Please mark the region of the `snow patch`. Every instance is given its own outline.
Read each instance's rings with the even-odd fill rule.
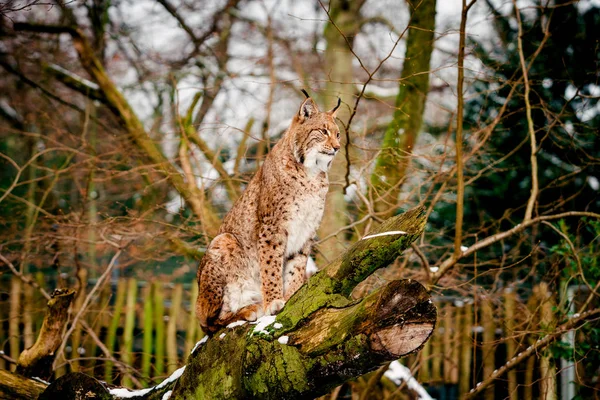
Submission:
[[[310,257],[308,257],[305,271],[305,275],[307,279],[318,272],[319,270],[314,260]]]
[[[226,334],[225,333],[221,333],[219,337],[221,339],[225,338]]]
[[[197,349],[199,347],[208,340],[208,336],[204,336],[201,340],[196,343],[190,354],[193,354]]]
[[[63,68],[56,64],[50,63],[49,68],[69,77],[71,79],[93,90],[99,90],[99,86],[97,84],[75,74],[70,71]]]
[[[276,323],[272,326],[276,329],[280,329],[284,326],[280,323]]]
[[[284,345],[287,345],[289,340],[289,337],[287,336],[282,336],[278,338],[278,342]]]
[[[384,374],[387,378],[393,381],[396,385],[400,385],[402,382],[406,382],[409,389],[413,391],[417,394],[417,398],[423,400],[433,400],[431,396],[427,392],[421,385],[412,375],[410,369],[409,369],[401,364],[397,360],[390,363],[388,370]]]
[[[407,232],[403,231],[389,231],[387,232],[383,232],[381,233],[364,236],[361,240],[371,239],[372,238],[384,236],[393,235],[404,235],[408,234]]]
[[[172,390],[170,390],[166,392],[163,395],[162,400],[166,400],[170,399],[171,393],[172,395]]]
[[[262,333],[263,334],[269,334],[269,332],[265,330],[266,327],[274,323],[276,318],[276,316],[263,316],[257,320],[254,324],[256,324],[255,328],[254,328],[252,333],[253,335]]]
[[[38,377],[32,377],[31,379],[35,380],[41,383],[48,385],[50,385],[50,383],[49,382],[42,379]]]
[[[463,245],[461,245],[460,248],[461,251],[464,252],[468,250],[468,247]]]
[[[109,393],[114,396],[118,398],[130,398],[141,397],[146,395],[154,390],[158,390],[164,387],[180,378],[184,371],[187,366],[183,366],[175,371],[166,379],[162,382],[156,386],[149,388],[132,391],[126,388],[117,388],[109,389]],[[168,391],[163,396],[163,400],[165,395],[172,391]],[[166,397],[167,400],[170,397]]]
[[[118,398],[129,398],[140,397],[144,396],[153,390],[153,388],[150,388],[132,391],[126,388],[112,388],[114,389],[109,389],[109,393],[114,396]]]
[[[178,369],[172,373],[170,377],[169,377],[159,384],[159,385],[155,386],[155,389],[160,389],[164,387],[170,383],[175,381],[175,380],[179,379],[185,370],[186,366],[184,364],[184,366]]]
[[[226,326],[226,328],[230,328],[230,329],[235,327],[244,325],[248,321],[242,320],[237,321],[233,322]]]

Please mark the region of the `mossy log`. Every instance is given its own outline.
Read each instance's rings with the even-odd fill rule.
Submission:
[[[289,299],[284,308],[276,317],[264,317],[258,325],[246,323],[222,330],[209,339],[203,339],[192,352],[184,369],[178,370],[176,375],[151,390],[147,389],[136,393],[135,399],[161,399],[170,391],[170,399],[240,399],[244,398],[271,399],[313,398],[324,394],[341,383],[376,369],[385,363],[417,351],[431,335],[438,315],[425,288],[416,281],[408,280],[394,281],[358,300],[350,296],[355,287],[377,269],[388,265],[422,233],[425,223],[424,209],[418,208],[388,220],[375,233],[364,238],[314,276],[296,293]],[[58,389],[53,382],[43,395],[50,395]],[[64,380],[60,389],[65,391]],[[126,393],[130,398],[134,393]]]

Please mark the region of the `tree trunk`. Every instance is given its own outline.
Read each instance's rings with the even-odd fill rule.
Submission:
[[[353,68],[353,62],[354,56],[351,51],[354,38],[359,30],[360,10],[365,1],[334,0],[329,3],[330,9],[330,19],[327,23],[324,32],[324,37],[327,44],[324,55],[326,75],[329,79],[326,83],[324,103],[329,110],[336,104],[338,96],[343,102],[336,116],[340,122],[341,146],[340,153],[335,157],[329,173],[330,189],[327,196],[324,215],[319,231],[319,236],[323,238],[339,231],[340,235],[331,238],[323,243],[320,247],[320,252],[330,261],[344,250],[344,233],[340,231],[347,225],[347,208],[343,190],[347,165],[347,146],[346,133],[343,126],[347,124],[355,98],[355,88]]]
[[[423,116],[427,94],[429,90],[429,78],[430,60],[434,42],[435,14],[436,0],[423,0],[411,5],[411,16],[410,27],[408,31],[406,55],[400,81],[399,93],[396,99],[396,109],[392,120],[385,132],[382,151],[377,161],[371,180],[373,186],[375,202],[375,209],[384,218],[395,214],[397,206],[397,200],[423,120]]]
[[[211,338],[199,342],[189,358],[187,366],[176,371],[172,378],[152,389],[136,393],[145,399],[161,399],[167,391],[172,391],[170,399],[225,399],[246,398],[269,399],[294,398],[313,398],[326,393],[343,382],[376,369],[387,362],[417,351],[431,335],[436,321],[436,310],[425,288],[416,281],[408,280],[395,281],[359,300],[352,300],[350,295],[354,287],[377,269],[388,265],[422,233],[425,225],[424,208],[418,208],[384,222],[377,233],[358,241],[346,252],[314,276],[290,298],[278,317],[262,317],[260,326],[246,323],[233,328],[226,328]],[[64,379],[59,387],[53,383],[43,395],[49,396],[67,389]],[[122,395],[133,395],[120,388]],[[120,394],[113,391],[112,395],[117,399]]]

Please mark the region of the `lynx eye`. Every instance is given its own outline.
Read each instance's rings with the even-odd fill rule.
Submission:
[[[330,136],[330,132],[326,129],[321,129],[320,131],[323,135],[328,136]]]

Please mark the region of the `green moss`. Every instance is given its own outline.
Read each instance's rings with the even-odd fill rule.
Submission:
[[[282,333],[293,330],[312,314],[323,307],[343,307],[349,304],[350,300],[345,297],[338,294],[340,282],[330,277],[322,271],[315,276],[294,295],[288,302],[286,306],[278,316],[277,321],[283,325]]]

